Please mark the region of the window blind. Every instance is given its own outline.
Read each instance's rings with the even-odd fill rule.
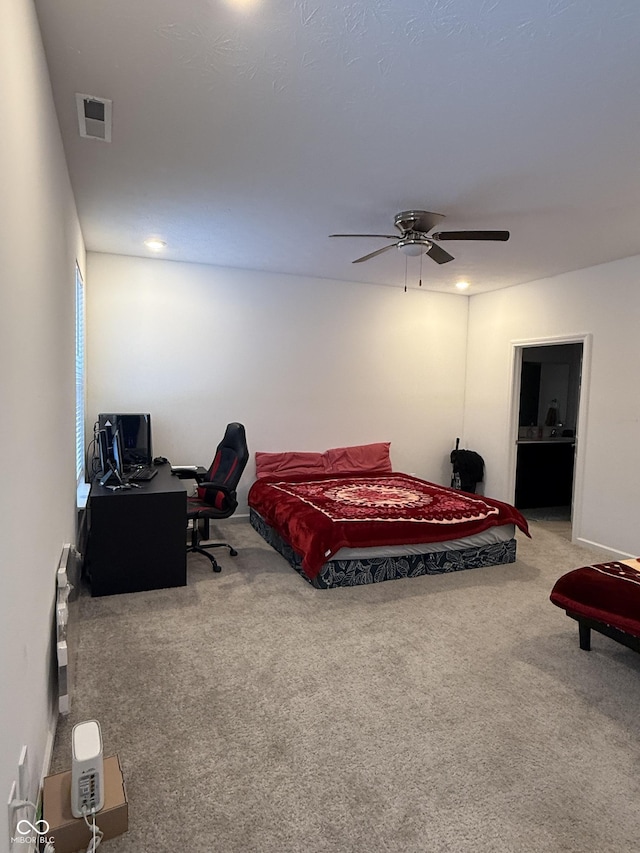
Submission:
[[[76,333],[75,360],[76,408],[75,428],[76,432],[76,474],[78,483],[84,481],[85,469],[85,438],[84,433],[85,411],[85,314],[84,283],[78,266],[76,264],[76,316],[75,329]]]

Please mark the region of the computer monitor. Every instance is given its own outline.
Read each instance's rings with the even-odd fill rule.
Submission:
[[[116,473],[122,482],[124,479],[124,452],[122,439],[119,430],[118,430],[113,434],[112,443],[112,450],[113,462]]]
[[[111,437],[111,445],[109,450],[108,439],[108,430],[98,430],[98,445],[102,470],[99,481],[100,485],[110,488],[116,488],[122,486],[125,482],[123,465],[122,461],[123,457],[122,445],[119,432],[116,430]]]
[[[98,416],[98,429],[106,429],[110,454],[113,455],[112,446],[114,432],[119,432],[122,445],[122,460],[124,470],[141,465],[151,465],[153,459],[151,429],[151,418],[149,413],[116,413],[110,414],[101,412]]]
[[[125,487],[129,489],[128,480],[125,474],[123,442],[119,430],[113,432],[109,446],[108,429],[98,430],[97,440],[100,463],[99,484],[114,489]]]
[[[110,469],[109,446],[109,441],[106,429],[102,429],[97,431],[97,444],[99,467],[98,476],[103,477]]]

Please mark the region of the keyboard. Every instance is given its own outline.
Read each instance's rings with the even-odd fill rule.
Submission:
[[[132,470],[126,474],[126,478],[129,482],[148,481],[152,479],[158,472],[157,467],[147,466],[132,469]]]

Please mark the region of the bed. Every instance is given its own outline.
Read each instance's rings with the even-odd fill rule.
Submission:
[[[516,527],[529,536],[526,520],[513,506],[487,497],[458,491],[391,469],[388,442],[331,449],[322,453],[256,453],[257,478],[249,490],[250,524],[307,581],[318,589],[366,584],[399,578],[441,573],[514,562],[516,557]]]

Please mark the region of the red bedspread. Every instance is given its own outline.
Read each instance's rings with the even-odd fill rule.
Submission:
[[[568,572],[557,581],[550,595],[550,600],[559,607],[571,613],[611,625],[634,636],[640,637],[640,558],[620,561],[614,561],[582,567]]]
[[[324,564],[342,547],[363,547],[438,542],[474,535],[494,526],[514,523],[528,536],[527,522],[517,509],[503,502],[446,488],[401,473],[328,476],[311,479],[298,477],[285,480],[273,477],[261,478],[252,485],[248,498],[249,504],[302,558],[302,566],[309,578],[314,578]]]

